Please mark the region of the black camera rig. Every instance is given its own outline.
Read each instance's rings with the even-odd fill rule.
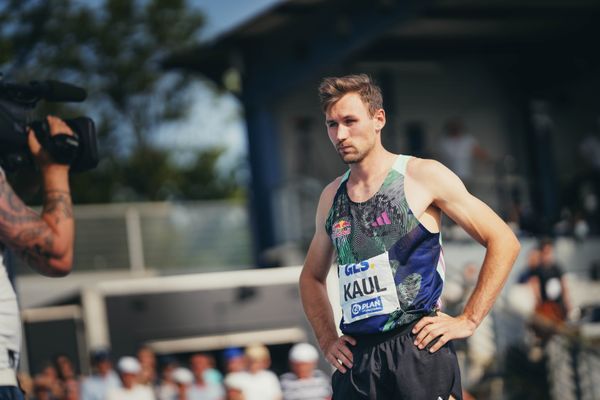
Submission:
[[[73,130],[74,136],[65,134],[51,135],[48,124],[46,120],[34,121],[29,119],[29,114],[35,107],[38,101],[43,100],[54,102],[79,102],[84,101],[87,95],[84,89],[65,83],[57,81],[30,82],[29,84],[19,84],[2,82],[0,74],[0,167],[9,172],[24,168],[33,168],[34,164],[28,145],[28,128],[32,129],[43,148],[49,152],[55,162],[71,165],[70,171],[79,172],[95,168],[98,163],[97,139],[93,120],[87,117],[80,117],[72,119],[66,119],[65,123]]]

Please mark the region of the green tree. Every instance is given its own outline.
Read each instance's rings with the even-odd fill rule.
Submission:
[[[60,79],[84,86],[89,92],[88,100],[80,104],[43,105],[42,112],[55,112],[64,117],[85,114],[94,118],[100,142],[101,163],[95,171],[73,177],[74,199],[79,202],[104,202],[117,200],[161,200],[170,198],[177,192],[182,199],[228,197],[237,192],[237,186],[228,180],[225,185],[212,182],[224,179],[215,167],[220,151],[212,149],[198,155],[198,160],[205,160],[201,166],[206,184],[203,191],[181,188],[190,172],[173,166],[165,149],[153,148],[150,139],[151,132],[162,123],[184,117],[192,96],[189,89],[192,77],[182,72],[166,72],[160,68],[160,60],[176,49],[193,44],[204,21],[202,14],[188,6],[184,0],[107,0],[90,3],[66,0],[10,0],[0,7],[0,68],[11,80]]]

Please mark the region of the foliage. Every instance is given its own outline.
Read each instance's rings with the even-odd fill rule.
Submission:
[[[102,161],[97,170],[73,177],[74,198],[80,202],[104,202],[120,200],[162,200],[171,198],[194,199],[231,197],[238,189],[232,176],[221,176],[216,167],[222,149],[210,149],[199,153],[193,167],[180,168],[171,163],[168,151],[151,145],[151,134],[160,124],[182,118],[190,105],[191,94],[188,90],[192,77],[180,72],[166,72],[160,68],[159,61],[175,49],[192,44],[203,23],[202,15],[188,6],[184,0],[108,0],[89,2],[66,0],[10,0],[0,7],[0,69],[10,81],[57,79],[84,86],[89,94],[88,100],[80,104],[46,104],[40,111],[56,113],[63,117],[85,114],[94,118],[99,138]]]

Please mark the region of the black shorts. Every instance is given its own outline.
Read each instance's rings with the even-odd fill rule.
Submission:
[[[420,350],[413,344],[415,336],[411,331],[417,321],[391,331],[381,334],[368,335],[355,337],[358,345],[351,347],[354,361],[352,369],[343,374],[336,370],[332,378],[333,400],[440,400],[447,400],[451,396],[458,400],[462,399],[460,373],[456,356],[451,341],[433,354],[426,349]]]

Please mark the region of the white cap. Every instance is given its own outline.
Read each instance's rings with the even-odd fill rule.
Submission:
[[[179,367],[174,370],[173,369],[172,376],[173,380],[177,383],[184,384],[189,384],[193,383],[194,379],[194,377],[192,373],[189,369],[181,367]]]
[[[118,366],[118,370],[122,373],[137,374],[141,371],[141,367],[139,361],[135,358],[130,356],[126,356],[119,359]]]
[[[318,352],[315,347],[310,344],[306,343],[299,343],[292,347],[289,353],[289,360],[292,362],[316,362],[319,357]]]

